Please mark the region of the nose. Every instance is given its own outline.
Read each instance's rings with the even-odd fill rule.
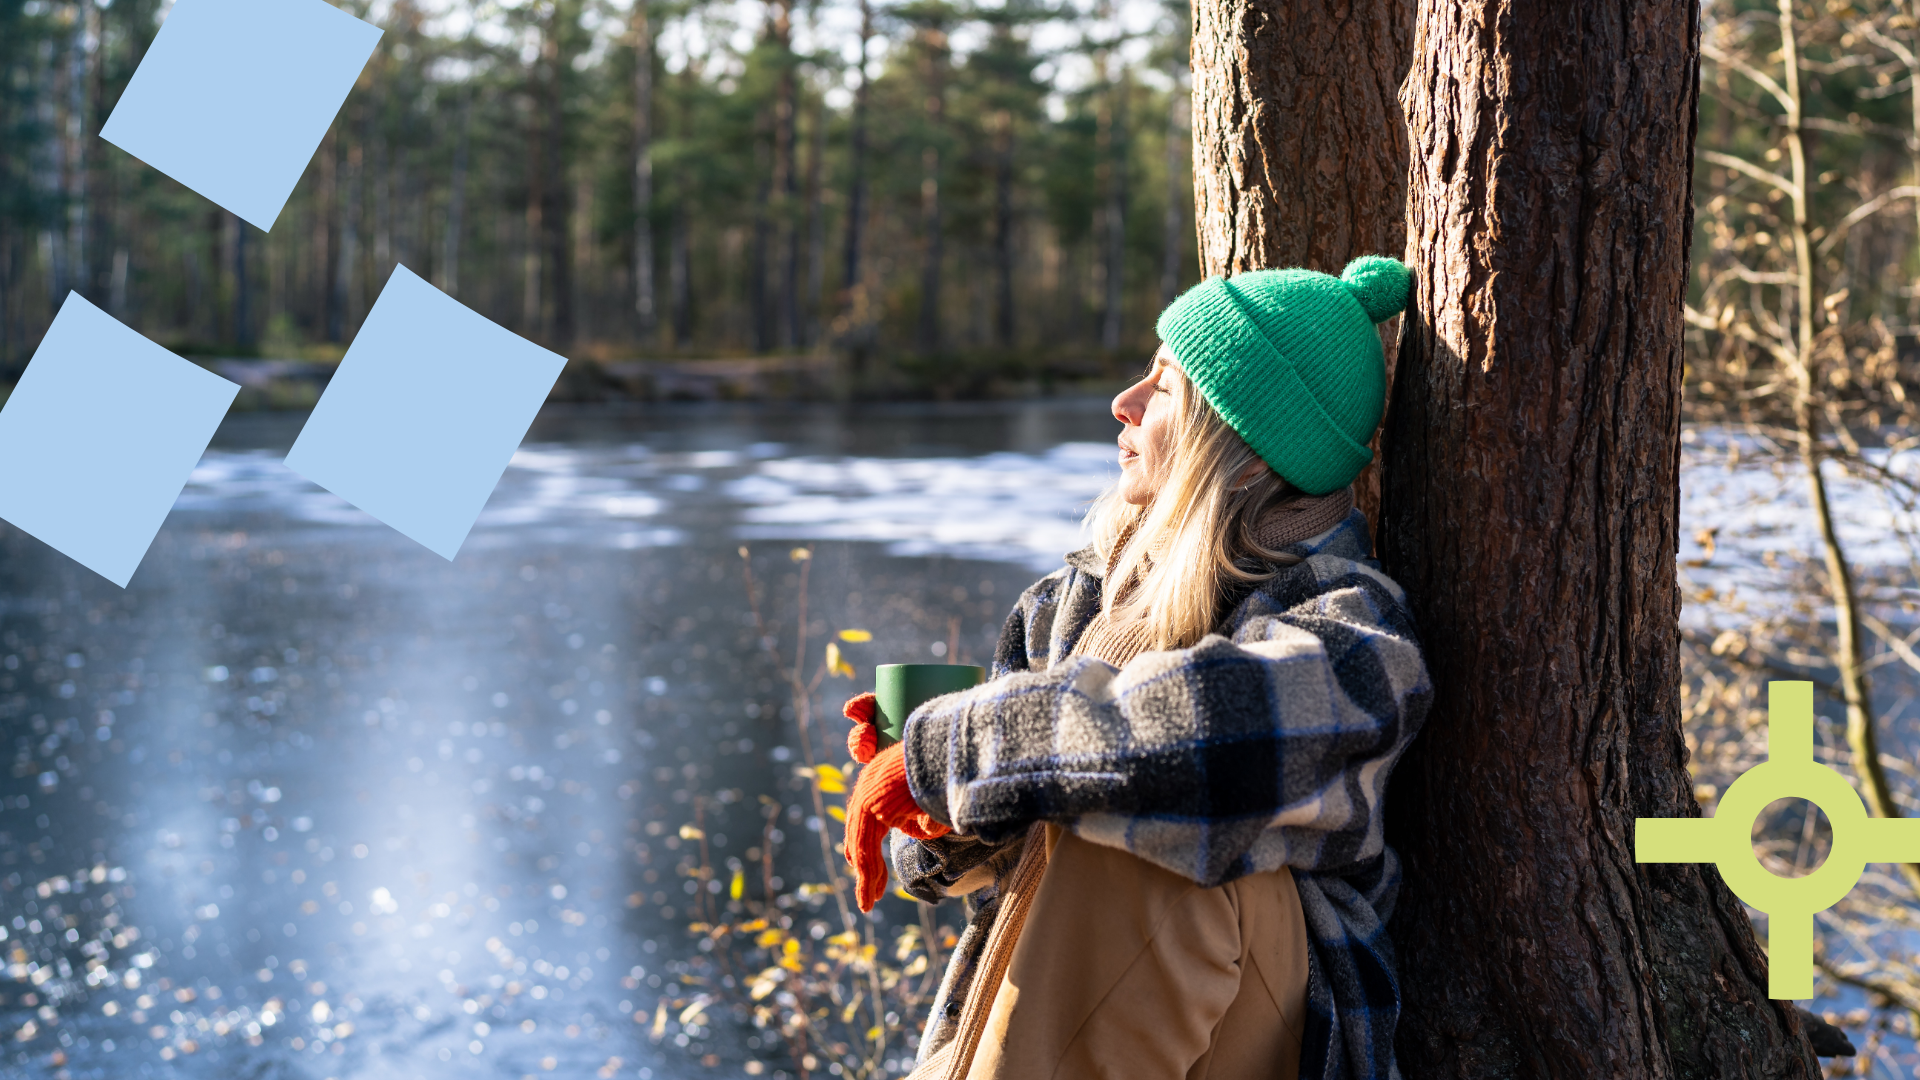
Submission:
[[[1143,379],[1119,393],[1112,401],[1112,412],[1115,419],[1129,426],[1138,426],[1144,414],[1146,394],[1151,391],[1148,381]]]

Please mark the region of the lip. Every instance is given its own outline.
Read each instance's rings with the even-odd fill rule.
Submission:
[[[1120,465],[1124,465],[1138,458],[1138,452],[1123,442],[1118,443]]]

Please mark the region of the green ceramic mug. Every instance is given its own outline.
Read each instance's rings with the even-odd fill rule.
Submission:
[[[876,723],[880,731],[879,746],[883,748],[899,741],[903,737],[905,721],[915,708],[934,697],[970,688],[984,683],[985,671],[981,666],[949,664],[891,664],[877,666],[875,675],[878,712]]]

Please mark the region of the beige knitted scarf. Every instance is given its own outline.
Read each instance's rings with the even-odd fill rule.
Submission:
[[[987,1025],[988,1019],[1048,861],[1045,822],[1035,822],[1024,839],[1022,854],[1011,872],[998,885],[999,907],[965,997],[956,1033],[940,1051],[916,1068],[906,1080],[966,1080]],[[1260,518],[1255,535],[1262,546],[1273,550],[1317,536],[1338,524],[1354,506],[1352,487],[1323,496],[1302,496],[1280,503]],[[1136,621],[1120,627],[1110,627],[1102,611],[1082,635],[1070,655],[1091,655],[1120,667],[1151,645],[1151,638],[1144,622]],[[1115,559],[1110,554],[1106,577],[1111,578]],[[1125,535],[1114,546],[1115,554],[1125,547]]]
[[[1255,527],[1255,538],[1264,548],[1277,549],[1312,538],[1336,526],[1353,508],[1353,490],[1351,486],[1323,496],[1300,496],[1280,502],[1265,513]],[[1090,655],[1120,667],[1153,645],[1152,628],[1146,620],[1133,620],[1115,625],[1104,610],[1098,613],[1076,643],[1071,655]],[[1124,533],[1114,544],[1107,561],[1107,587],[1113,587],[1111,577],[1129,536]],[[1115,600],[1123,600],[1137,583],[1137,578],[1128,581]]]

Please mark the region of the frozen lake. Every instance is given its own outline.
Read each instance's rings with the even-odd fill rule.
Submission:
[[[776,643],[791,654],[798,575],[788,549],[813,544],[809,649],[840,628],[870,629],[874,641],[845,647],[860,681],[830,680],[817,696],[830,744],[844,729],[836,708],[882,662],[945,656],[983,660],[1017,592],[1079,542],[1078,517],[1116,469],[1104,400],[946,406],[690,406],[543,414],[455,562],[447,563],[278,465],[300,418],[241,414],[229,420],[124,593],[16,530],[0,525],[0,714],[12,739],[13,769],[0,779],[0,1073],[31,1077],[670,1077],[714,1075],[697,1060],[709,1052],[733,1076],[759,1049],[676,1023],[650,1038],[659,1003],[685,973],[692,886],[668,871],[698,800],[716,859],[757,859],[765,842],[787,880],[817,879],[819,823],[795,792],[792,712],[748,610],[737,548],[749,544]],[[1728,458],[1725,438],[1695,432],[1687,445],[1682,559],[1690,592],[1706,586],[1766,602],[1780,555],[1812,552],[1798,475]],[[1862,559],[1905,560],[1862,492],[1842,486]],[[1721,526],[1711,560],[1693,536],[1709,518]],[[882,918],[911,922],[910,906],[888,899]],[[762,795],[783,802],[771,826],[760,815]]]

